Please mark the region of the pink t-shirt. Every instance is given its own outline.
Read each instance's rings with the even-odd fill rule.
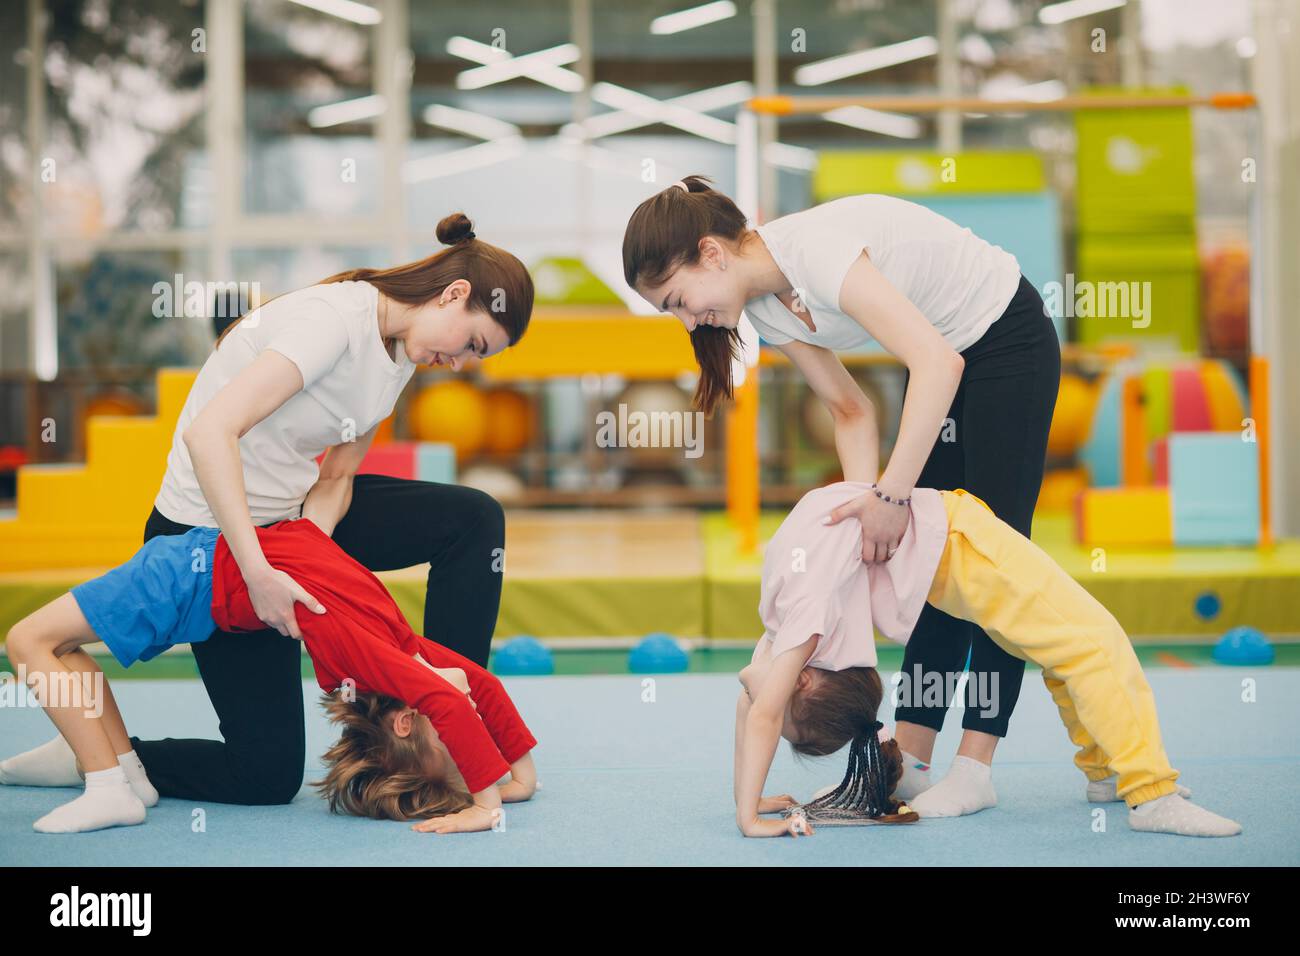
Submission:
[[[877,665],[873,626],[893,642],[906,643],[923,608],[941,557],[949,530],[940,490],[919,487],[912,492],[909,524],[893,557],[879,565],[861,561],[861,525],[853,517],[827,527],[821,520],[835,508],[870,491],[868,482],[838,482],[809,492],[797,504],[765,547],[759,613],[774,656],[803,643],[813,634],[823,635],[807,665],[833,670]]]

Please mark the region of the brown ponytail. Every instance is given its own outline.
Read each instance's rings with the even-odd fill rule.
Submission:
[[[691,174],[683,179],[689,193],[674,185],[657,193],[639,205],[628,221],[622,246],[625,281],[632,287],[658,285],[683,265],[695,265],[700,259],[699,241],[706,236],[718,236],[733,242],[741,242],[748,232],[746,217],[730,198],[710,186],[711,179]],[[733,398],[732,360],[740,355],[740,338],[738,330],[701,326],[689,334],[701,375],[694,396],[694,406],[710,416],[721,401]]]
[[[515,345],[526,331],[533,306],[534,290],[532,278],[520,260],[510,253],[476,238],[471,222],[462,211],[442,218],[437,227],[437,239],[449,247],[420,260],[386,269],[358,268],[345,271],[321,280],[319,284],[347,281],[367,281],[393,300],[414,305],[421,305],[438,296],[452,282],[464,277],[472,286],[467,307],[487,314],[507,332],[509,345]],[[237,323],[231,323],[217,340],[218,347],[224,338]]]

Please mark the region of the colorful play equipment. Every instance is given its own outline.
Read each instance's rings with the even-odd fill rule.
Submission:
[[[1117,364],[1099,385],[1094,418],[1077,458],[1088,472],[1089,484],[1076,498],[1076,541],[1086,546],[1159,547],[1201,545],[1252,545],[1264,542],[1265,494],[1262,478],[1267,433],[1266,402],[1251,399],[1235,370],[1225,361],[1202,359],[1137,359]],[[1251,373],[1257,387],[1264,379],[1266,365]],[[1247,417],[1254,408],[1264,417]]]
[[[391,442],[370,447],[359,468],[357,474],[376,474],[402,478],[443,483],[452,483],[456,481],[456,460],[455,449],[450,444],[430,442]]]
[[[1157,345],[1194,354],[1200,347],[1200,266],[1196,230],[1196,194],[1193,170],[1194,142],[1191,112],[1185,108],[1136,110],[1122,108],[1081,110],[1073,114],[1077,146],[1077,268],[1076,287],[1093,296],[1087,307],[1076,308],[1076,330],[1079,343],[1130,341],[1149,349]],[[1122,90],[1101,88],[1087,93],[1091,98],[1119,94]],[[1185,88],[1164,91],[1172,95],[1185,94]]]
[[[1178,232],[1190,210],[1182,180],[1190,175],[1190,164],[1173,181],[1149,183],[1165,165],[1155,140],[1184,143],[1185,119],[1189,107],[1248,109],[1257,105],[1253,94],[1234,92],[1198,96],[1179,91],[1096,90],[1044,101],[938,96],[806,96],[768,95],[751,98],[737,115],[736,181],[738,205],[758,223],[767,218],[760,199],[761,132],[758,117],[818,114],[845,107],[912,113],[1023,113],[1049,111],[1113,117],[1127,125],[1120,142],[1091,135],[1105,131],[1083,119],[1082,134],[1088,137],[1088,156],[1097,159],[1082,190],[1097,200],[1081,202],[1080,216],[1093,234],[1091,251],[1080,250],[1080,269],[1103,281],[1121,259],[1108,253],[1116,248],[1129,257],[1155,225]],[[1161,272],[1162,290],[1182,294],[1186,309],[1161,314],[1169,329],[1150,323],[1184,347],[1199,341],[1198,286],[1187,286],[1187,243],[1179,241],[1170,249],[1140,248],[1143,272]],[[728,474],[728,511],[736,523],[741,551],[752,554],[757,549],[759,463],[756,441],[729,442]],[[1252,387],[1258,435],[1256,463],[1259,525],[1254,538],[1262,544],[1268,541],[1267,431],[1266,412],[1259,403],[1267,400],[1267,366],[1252,358]],[[931,175],[931,170],[895,167],[898,182],[932,188],[935,193],[959,192],[967,170],[996,185],[997,175],[971,153],[957,160],[960,176]],[[758,395],[746,396],[753,383],[749,376],[728,416],[729,431],[739,431],[746,436],[757,435]],[[1106,221],[1105,194],[1097,190],[1106,176],[1119,180],[1132,201],[1116,213],[1120,218]],[[1109,500],[1087,507],[1086,513],[1111,522],[1120,499],[1112,494]],[[1084,341],[1106,341],[1116,329],[1116,323],[1090,327],[1084,322]],[[1069,409],[1071,420],[1057,434],[1058,447],[1076,439],[1077,409]],[[1223,533],[1226,526],[1240,528],[1244,515],[1216,516],[1213,533]],[[871,191],[856,180],[827,189],[838,193]],[[1118,224],[1121,234],[1106,245],[1097,245],[1098,237]],[[1145,526],[1145,536],[1164,537],[1164,521]],[[1171,512],[1168,537],[1175,538],[1173,528],[1187,528],[1187,522],[1174,520]],[[1188,528],[1186,534],[1206,533],[1206,528]],[[1068,485],[1058,482],[1052,491],[1057,494]],[[1185,454],[1196,455],[1203,450],[1197,445]],[[955,214],[955,221],[976,228]],[[825,166],[831,157],[823,156],[818,165]],[[1043,284],[1025,271],[1041,290]],[[885,189],[905,195],[907,189]],[[1059,282],[1060,269],[1050,276]],[[1170,163],[1183,162],[1174,154]]]

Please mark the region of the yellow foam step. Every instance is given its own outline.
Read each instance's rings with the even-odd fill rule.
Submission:
[[[82,527],[29,522],[22,520],[0,520],[0,572],[39,569],[68,568],[97,568],[99,574],[104,569],[122,564],[132,556],[142,543],[144,516],[136,514],[134,527],[123,524],[111,526],[89,524]]]
[[[1078,498],[1077,526],[1079,542],[1085,546],[1136,547],[1168,547],[1173,545],[1173,511],[1169,488],[1162,486],[1087,489]]]

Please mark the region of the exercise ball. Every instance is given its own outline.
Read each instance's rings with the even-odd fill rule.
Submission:
[[[634,647],[629,656],[629,670],[633,673],[673,673],[687,671],[689,660],[688,654],[674,638],[664,633],[655,633],[645,637]]]
[[[494,650],[491,662],[492,671],[502,676],[548,675],[554,673],[554,660],[552,652],[533,636],[518,636],[508,640]]]
[[[485,450],[495,453],[508,454],[519,452],[527,446],[532,436],[532,415],[531,404],[527,396],[517,391],[503,388],[490,391],[486,394],[487,428]]]
[[[1231,629],[1216,643],[1212,656],[1217,663],[1240,666],[1263,665],[1272,664],[1275,656],[1274,648],[1264,634],[1254,627],[1240,626]]]
[[[88,419],[97,416],[136,416],[145,414],[145,407],[143,402],[132,394],[127,392],[117,391],[98,394],[85,404],[84,418]]]
[[[1250,251],[1248,246],[1234,244],[1215,250],[1201,263],[1202,291],[1202,309],[1206,342],[1212,350],[1222,352],[1237,352],[1247,348],[1249,340],[1250,278]]]
[[[1061,377],[1059,389],[1048,438],[1048,454],[1065,457],[1072,456],[1087,436],[1094,411],[1097,394],[1096,389],[1079,375],[1066,374]]]
[[[619,442],[625,448],[636,463],[634,467],[644,466],[647,462],[682,461],[689,437],[692,444],[702,443],[702,418],[696,418],[688,394],[674,384],[665,382],[635,382],[621,392],[614,407],[608,410],[613,417],[610,421],[611,427],[600,432]]]
[[[462,472],[457,483],[482,491],[502,503],[512,503],[521,499],[525,488],[524,482],[516,475],[506,468],[494,465],[478,464],[469,467]]]
[[[487,404],[481,391],[465,382],[452,379],[433,384],[422,389],[411,404],[409,411],[411,431],[417,440],[450,444],[455,448],[458,459],[474,454],[481,450],[487,440],[488,424]]]
[[[809,388],[801,401],[800,416],[805,435],[810,445],[821,450],[835,451],[834,419],[825,403]],[[865,376],[854,376],[855,380],[875,409],[878,434],[884,434],[885,421],[888,405],[883,392],[872,378]]]

